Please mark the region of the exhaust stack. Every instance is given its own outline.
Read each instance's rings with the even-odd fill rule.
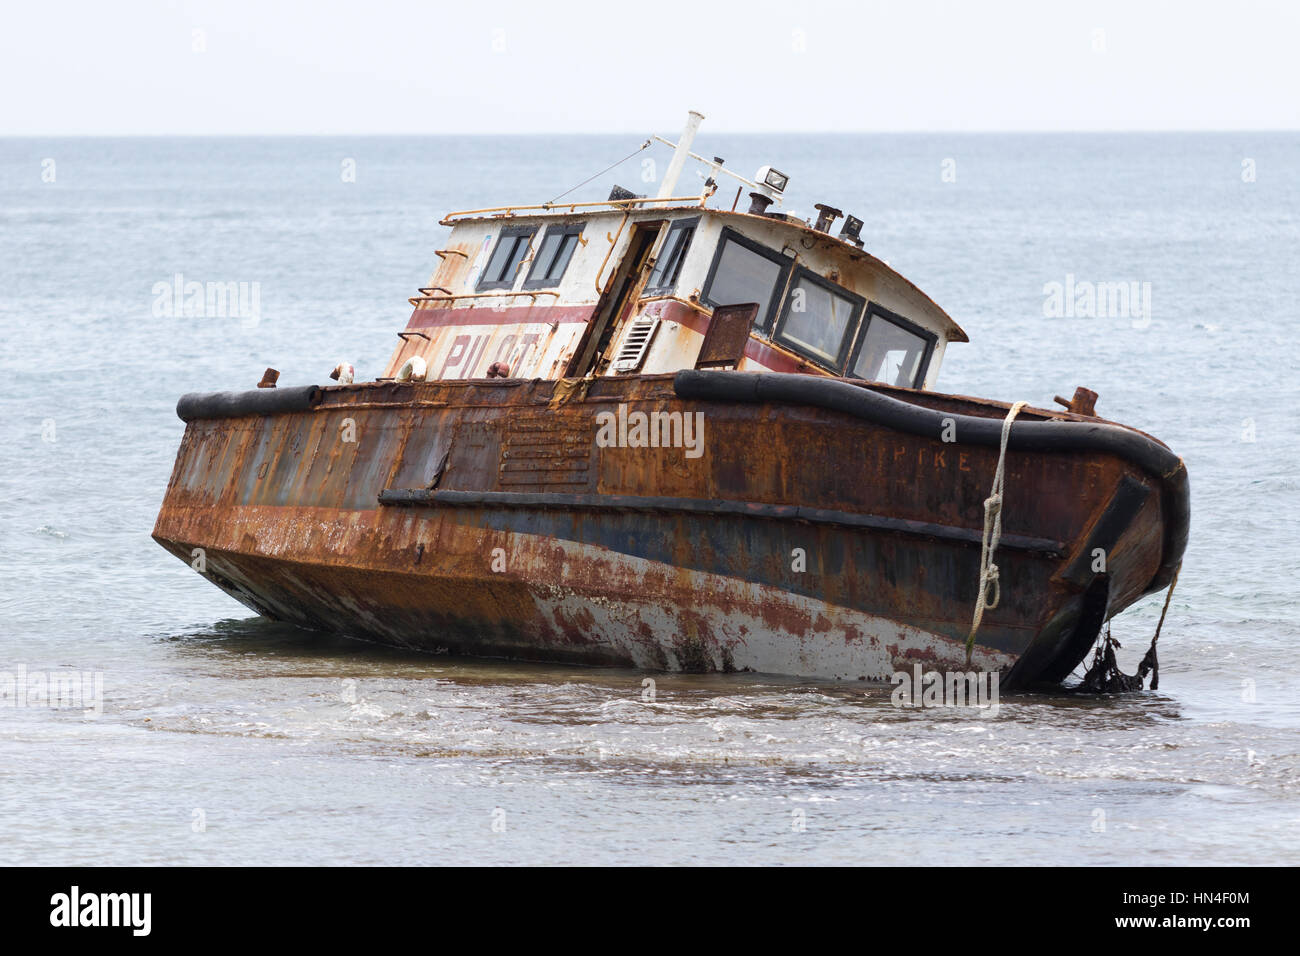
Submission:
[[[819,215],[814,228],[819,232],[828,233],[831,225],[838,218],[843,215],[842,211],[825,204],[819,203],[814,206],[818,210]]]

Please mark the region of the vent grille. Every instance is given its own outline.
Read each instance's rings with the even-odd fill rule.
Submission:
[[[659,318],[638,318],[632,322],[614,362],[614,371],[619,372],[635,372],[640,368],[660,323]]]

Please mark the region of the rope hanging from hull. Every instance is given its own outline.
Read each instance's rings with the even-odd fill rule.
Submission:
[[[1002,424],[999,457],[990,494],[984,503],[984,525],[981,552],[978,594],[971,628],[966,641],[966,667],[970,667],[975,639],[985,611],[997,608],[1000,600],[999,569],[993,560],[1002,532],[1002,512],[1006,454],[1011,425],[1020,411],[1028,403],[1019,401],[1012,405]]]

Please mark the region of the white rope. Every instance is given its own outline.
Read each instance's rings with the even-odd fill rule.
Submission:
[[[966,643],[966,665],[970,666],[975,638],[985,610],[996,609],[1000,600],[999,570],[993,558],[1001,536],[1002,526],[1001,522],[1006,452],[1012,423],[1026,402],[1018,400],[1009,410],[1002,425],[999,457],[990,494],[984,503],[984,521],[977,602],[975,607],[972,625]]]

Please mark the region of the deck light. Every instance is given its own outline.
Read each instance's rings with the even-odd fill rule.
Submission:
[[[787,187],[789,179],[787,175],[768,165],[759,169],[756,178],[758,182],[778,193],[783,193]]]
[[[846,216],[845,221],[840,231],[840,237],[860,247],[864,244],[860,238],[860,232],[863,226],[862,220],[850,214]]]

